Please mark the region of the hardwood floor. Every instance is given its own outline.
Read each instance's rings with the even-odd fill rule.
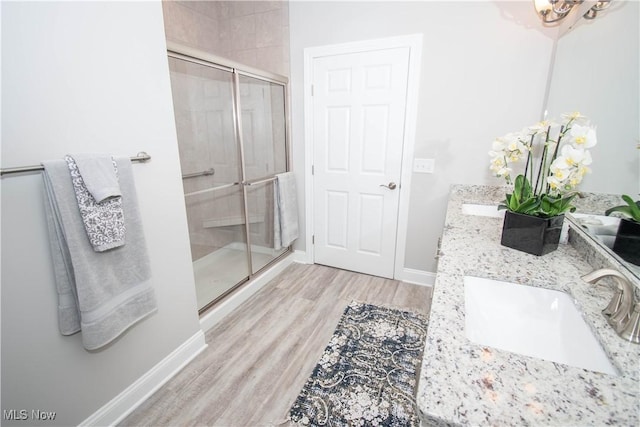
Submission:
[[[286,420],[288,411],[313,369],[330,338],[344,309],[353,300],[406,309],[428,315],[431,301],[431,288],[351,272],[318,265],[293,264],[206,334],[208,348],[122,422],[121,426],[179,426],[195,425],[218,426],[263,426],[280,424]]]

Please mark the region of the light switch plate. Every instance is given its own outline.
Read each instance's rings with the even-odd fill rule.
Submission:
[[[435,159],[421,159],[417,158],[414,159],[413,170],[415,173],[434,173],[435,163]]]

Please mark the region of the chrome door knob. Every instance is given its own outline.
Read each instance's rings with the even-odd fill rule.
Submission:
[[[397,187],[396,183],[392,182],[391,182],[387,185],[382,184],[379,186],[384,187],[385,187],[391,190],[393,190]]]

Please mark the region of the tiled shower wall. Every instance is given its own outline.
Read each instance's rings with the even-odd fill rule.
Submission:
[[[163,1],[163,12],[165,23],[166,38],[171,41],[199,49],[257,68],[289,77],[289,1]]]

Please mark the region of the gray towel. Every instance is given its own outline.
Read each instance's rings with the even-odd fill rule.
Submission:
[[[76,201],[71,176],[65,160],[44,161],[45,207],[58,296],[59,329],[63,335],[69,335],[82,330],[82,339],[84,347],[89,350],[95,350],[109,343],[138,321],[156,311],[156,302],[151,280],[151,274],[144,235],[138,209],[137,198],[130,159],[116,159],[122,193],[123,207],[126,217],[128,240],[127,245],[104,252],[94,251],[87,237]]]
[[[295,181],[295,175],[291,172],[288,172],[276,175],[274,187],[274,249],[278,250],[289,245],[298,238],[299,231],[297,197]]]
[[[87,235],[94,250],[100,252],[115,248],[124,245],[126,229],[120,189],[117,176],[117,165],[111,156],[67,155],[65,157],[71,176],[76,199]]]
[[[85,186],[97,203],[100,203],[110,198],[118,197],[122,195],[118,181],[117,170],[117,166],[112,156],[105,154],[71,154],[70,157],[72,157],[76,164]]]

